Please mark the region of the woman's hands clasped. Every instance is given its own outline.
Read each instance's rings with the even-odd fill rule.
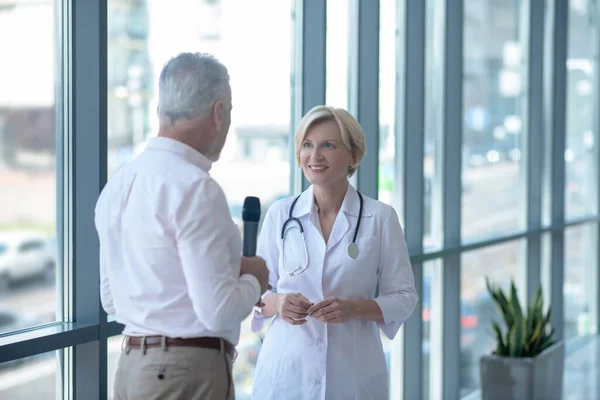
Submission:
[[[312,317],[324,323],[344,323],[354,318],[354,309],[351,301],[340,299],[334,296],[331,296],[313,305],[308,310],[308,314]]]
[[[343,300],[333,296],[316,303],[312,303],[304,296],[300,293],[290,293],[288,294],[279,294],[277,298],[276,310],[283,320],[292,325],[301,325],[307,322],[308,315],[324,323],[344,323],[354,318],[354,309],[351,301]]]
[[[281,316],[283,320],[292,325],[301,325],[306,323],[306,318],[308,315],[308,310],[313,304],[306,297],[299,293],[291,293],[287,294],[280,294],[277,299],[276,308],[277,313]]]

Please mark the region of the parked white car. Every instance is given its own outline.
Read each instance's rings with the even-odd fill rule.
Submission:
[[[41,233],[29,231],[5,231],[0,233],[0,292],[8,288],[13,282],[25,279],[38,277],[46,279],[52,278],[55,272],[56,256],[50,237]]]

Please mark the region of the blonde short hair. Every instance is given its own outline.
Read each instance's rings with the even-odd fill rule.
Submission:
[[[348,177],[352,176],[356,171],[366,152],[366,145],[363,131],[359,123],[349,112],[344,109],[321,105],[313,108],[302,118],[296,130],[294,138],[297,162],[300,163],[299,156],[302,143],[307,133],[313,126],[323,122],[332,120],[336,122],[340,130],[343,143],[352,153],[354,157],[354,164],[349,167],[348,173]]]

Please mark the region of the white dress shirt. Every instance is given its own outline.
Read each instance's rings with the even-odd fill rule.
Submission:
[[[240,275],[242,246],[240,234],[230,214],[225,195],[220,187],[210,176],[211,161],[187,145],[172,139],[157,137],[150,140],[145,151],[114,174],[101,193],[96,206],[95,222],[100,241],[100,268],[102,305],[108,314],[115,315],[117,321],[125,325],[124,334],[137,336],[148,335],[164,335],[170,337],[221,337],[236,345],[239,340],[241,321],[249,315],[260,296],[260,284],[253,275]]]
[[[265,259],[270,270],[270,283],[276,293],[302,293],[310,302],[317,302],[331,296],[346,300],[375,300],[381,309],[384,321],[380,324],[362,320],[352,320],[342,324],[327,324],[308,316],[306,324],[292,326],[276,315],[266,334],[257,362],[253,392],[253,400],[280,399],[292,400],[345,399],[388,399],[388,380],[386,364],[380,336],[380,330],[390,339],[394,338],[401,326],[413,311],[418,301],[413,274],[401,226],[395,210],[390,206],[363,195],[364,203],[363,212],[356,242],[360,253],[356,259],[349,258],[346,246],[352,241],[359,214],[359,198],[355,189],[350,185],[326,245],[323,238],[311,187],[302,194],[295,207],[293,215],[302,223],[308,251],[308,267],[300,275],[290,276],[283,267],[281,229],[288,216],[294,198],[283,199],[275,203],[267,212],[259,240],[257,253]],[[285,238],[286,267],[288,271],[304,264],[304,250],[298,230],[291,230]],[[255,311],[251,324],[253,331],[261,331],[267,319]]]

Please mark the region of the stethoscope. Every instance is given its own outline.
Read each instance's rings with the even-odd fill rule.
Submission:
[[[282,254],[282,267],[287,274],[291,276],[298,275],[304,272],[308,266],[308,251],[304,234],[303,226],[299,219],[293,216],[293,211],[297,202],[301,195],[299,195],[294,200],[290,208],[288,218],[284,223],[281,230]],[[287,225],[293,222],[296,223],[302,237],[304,248],[305,260],[304,265],[297,266],[294,270],[290,271],[288,269],[285,262],[285,235],[288,230],[293,228],[294,226],[286,229]],[[357,191],[360,204],[358,218],[352,242],[347,245],[347,253],[352,259],[356,259],[358,257],[359,251],[356,241],[363,212],[363,198],[360,192]]]

